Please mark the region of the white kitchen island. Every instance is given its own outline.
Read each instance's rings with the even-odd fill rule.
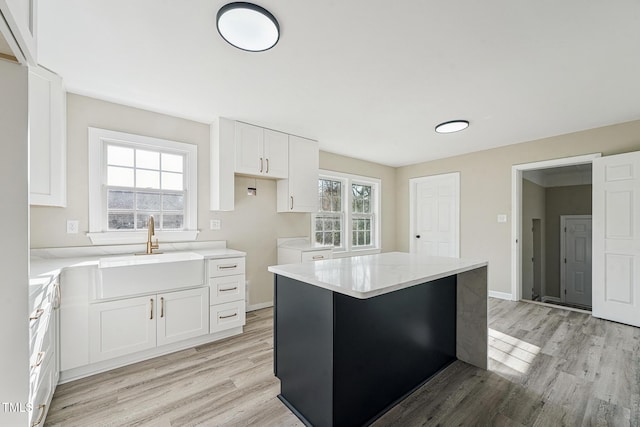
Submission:
[[[425,256],[396,252],[382,254],[268,267],[275,275],[274,345],[274,372],[281,381],[280,399],[306,424],[316,426],[349,426],[368,425],[449,364],[458,359],[484,369],[487,365],[487,263],[483,261]]]

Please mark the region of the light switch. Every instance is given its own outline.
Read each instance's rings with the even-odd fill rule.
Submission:
[[[221,220],[217,219],[211,219],[210,222],[210,229],[213,230],[220,230],[221,228]]]
[[[67,220],[67,234],[77,234],[79,230],[79,221],[77,220]]]
[[[498,214],[497,217],[497,222],[500,223],[506,223],[507,221],[507,215],[505,214]]]

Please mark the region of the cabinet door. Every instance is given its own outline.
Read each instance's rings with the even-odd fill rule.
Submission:
[[[29,126],[30,134],[29,138],[30,150],[30,204],[35,205],[66,207],[66,98],[61,78],[55,74],[40,67],[29,67]]]
[[[296,136],[289,135],[289,179],[278,181],[277,187],[278,195],[277,212],[313,212],[317,211],[318,196],[317,190],[318,182],[318,174],[319,154],[317,142]]]
[[[265,167],[264,172],[267,177],[283,179],[288,177],[289,161],[289,136],[283,133],[267,129],[264,129],[264,147]]]
[[[115,301],[91,304],[89,308],[89,357],[91,363],[97,362],[133,353],[156,347],[156,325],[157,309],[156,298],[152,296],[147,296]]]
[[[207,334],[209,330],[209,297],[208,288],[198,288],[189,290],[160,294],[157,297],[158,302],[157,341],[158,346],[175,342]]]
[[[235,173],[255,175],[263,175],[265,168],[265,162],[263,150],[263,146],[264,138],[263,129],[259,127],[240,122],[236,122],[235,127]]]
[[[22,63],[25,59],[28,64],[37,65],[36,22],[37,0],[0,0],[0,11],[11,32],[10,35],[5,34],[5,38],[13,37],[21,52],[14,52],[15,55]],[[24,54],[24,58],[19,57]]]

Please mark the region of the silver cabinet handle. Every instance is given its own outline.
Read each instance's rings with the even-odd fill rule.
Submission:
[[[315,260],[324,259],[324,256],[322,255],[317,255],[315,256],[314,256],[311,258]]]
[[[43,420],[46,410],[46,404],[41,404],[38,406],[39,412],[40,410],[39,416],[37,420],[31,424],[31,427],[35,427],[41,424]]]
[[[293,210],[293,196],[290,196],[290,210]]]
[[[263,159],[264,158],[260,157],[260,173],[264,172],[263,171]]]
[[[220,292],[224,292],[236,290],[238,289],[237,285],[236,287],[221,289],[219,289]]]
[[[41,317],[45,310],[41,308],[38,308],[35,312],[35,313],[30,316],[29,319],[30,320],[37,320]]]
[[[55,293],[55,297],[54,309],[56,309],[60,308],[61,302],[61,289],[59,281],[54,284]]]
[[[219,316],[219,319],[224,319],[233,317],[237,316],[237,313],[233,313],[235,314],[224,316]]]
[[[231,264],[229,265],[222,265],[218,266],[219,271],[220,270],[231,269],[237,268],[239,266],[236,264]]]
[[[153,306],[154,304],[153,299],[150,299],[150,320],[153,320]]]
[[[269,160],[267,157],[266,162],[266,173],[269,173]]]
[[[165,298],[161,297],[161,313],[160,317],[163,318],[164,316],[164,299]]]

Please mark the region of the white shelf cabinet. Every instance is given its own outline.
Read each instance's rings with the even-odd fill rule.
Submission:
[[[187,290],[92,304],[89,309],[89,362],[93,363],[146,350],[159,346],[203,335],[208,333],[209,302],[208,287]]]
[[[37,13],[37,0],[0,0],[0,20],[4,25],[0,25],[0,29],[17,59],[24,64],[37,65],[37,41],[36,37],[37,23],[36,19]]]
[[[319,157],[318,142],[292,135],[289,135],[289,178],[277,182],[277,212],[316,212],[318,200],[318,179]]]
[[[38,205],[66,207],[66,96],[61,78],[54,73],[41,67],[29,67],[29,125],[30,135],[29,139],[30,151],[30,204]]]
[[[288,174],[288,135],[283,133],[240,122],[235,122],[235,173],[277,179],[287,178]]]

